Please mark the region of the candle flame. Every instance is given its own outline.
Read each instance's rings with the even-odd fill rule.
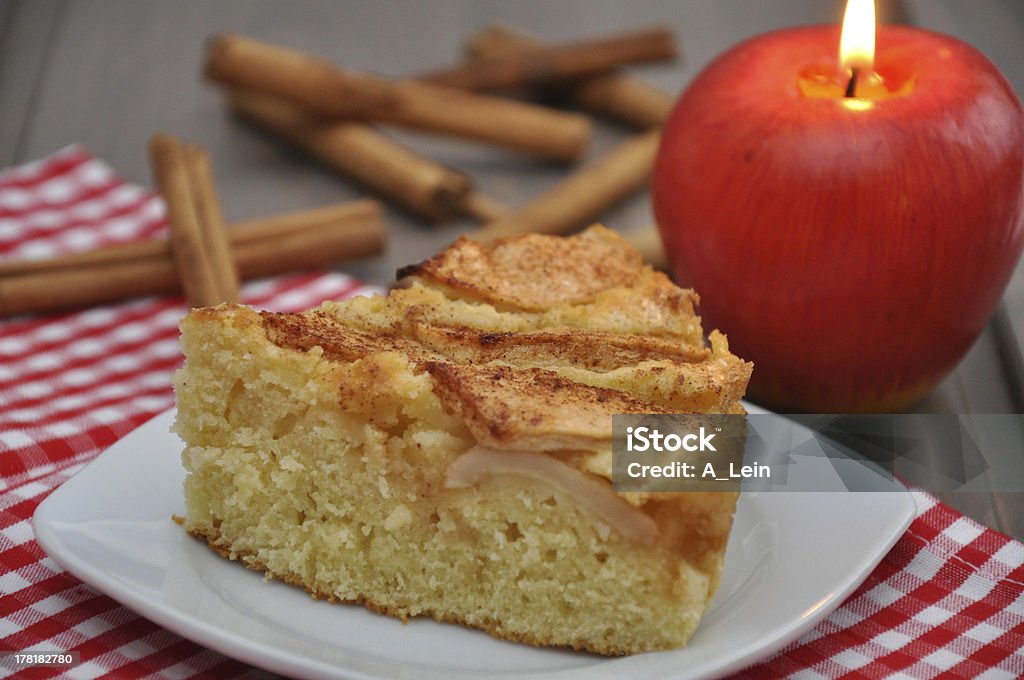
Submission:
[[[875,5],[874,0],[848,0],[844,16],[840,44],[840,63],[842,68],[847,71],[854,69],[871,70],[874,64],[875,40]]]

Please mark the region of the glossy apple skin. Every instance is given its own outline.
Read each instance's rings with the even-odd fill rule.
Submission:
[[[841,99],[810,99],[801,93],[796,82],[805,67],[836,62],[839,27],[810,26],[767,34],[740,44],[709,65],[680,97],[665,127],[653,177],[654,210],[675,278],[699,292],[705,328],[721,328],[735,353],[755,363],[750,395],[766,405],[793,411],[832,412],[900,411],[929,391],[954,367],[980,333],[1000,299],[1019,258],[1024,237],[1024,116],[1019,98],[998,70],[977,50],[954,38],[914,29],[882,26],[878,32],[876,71],[890,83],[913,81],[912,93],[875,102],[868,110],[848,110]]]

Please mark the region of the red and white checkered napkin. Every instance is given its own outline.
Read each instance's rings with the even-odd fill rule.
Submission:
[[[0,322],[0,650],[80,651],[81,664],[70,671],[36,668],[39,675],[89,677],[110,671],[118,676],[235,677],[260,673],[145,621],[61,570],[36,544],[30,519],[40,500],[118,438],[172,404],[169,376],[178,363],[177,324],[185,309],[180,299],[146,299],[65,315]],[[925,494],[915,494],[920,515],[873,574],[846,603],[812,631],[770,659],[740,674],[744,677],[851,678],[1014,677],[1024,676],[1024,546],[959,515]],[[109,167],[74,146],[39,162],[0,174],[0,256],[40,256],[154,235],[163,228],[162,206],[153,195],[119,180]],[[360,291],[359,284],[341,274],[288,276],[245,286],[246,301],[272,309],[296,309]]]

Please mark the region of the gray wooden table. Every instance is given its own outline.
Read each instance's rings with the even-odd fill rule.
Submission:
[[[0,0],[0,167],[34,159],[76,142],[110,163],[128,180],[151,186],[145,142],[158,129],[204,144],[210,150],[226,215],[231,221],[363,196],[366,192],[228,116],[219,93],[197,77],[205,39],[216,31],[229,30],[314,52],[353,68],[398,76],[459,60],[462,40],[475,29],[497,21],[555,41],[656,24],[673,26],[686,57],[677,64],[636,68],[633,72],[672,92],[679,92],[712,57],[745,37],[782,26],[839,21],[843,0],[372,0],[276,2],[265,0],[201,1],[197,0]],[[969,413],[1024,413],[1021,350],[1024,337],[1024,270],[1018,270],[1003,304],[969,355],[945,382],[915,408],[924,412]],[[882,17],[954,34],[977,46],[997,64],[1020,92],[1024,90],[1024,3],[1019,0],[909,0],[900,4],[879,1]],[[490,148],[408,133],[393,135],[423,153],[471,174],[486,193],[513,206],[524,203],[563,176],[565,169]],[[427,256],[473,225],[467,221],[434,228],[389,208],[390,247],[384,256],[345,266],[346,270],[370,282],[387,285],[397,267]],[[1024,536],[1024,494],[980,492],[943,495],[944,499],[978,521],[1020,538]],[[625,231],[653,223],[647,195],[639,195],[602,217],[608,226]],[[1011,474],[1024,474],[1024,451],[980,445],[986,456]],[[592,153],[599,153],[627,133],[611,125],[601,125]]]

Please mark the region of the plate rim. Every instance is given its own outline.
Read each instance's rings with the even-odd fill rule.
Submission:
[[[81,475],[92,469],[85,477],[96,473],[95,466],[112,452],[116,453],[132,444],[133,439],[147,435],[162,422],[172,422],[177,408],[173,406],[143,423],[99,454],[79,471],[48,494],[33,513],[32,524],[36,539],[47,555],[75,577],[144,617],[196,644],[258,667],[287,675],[303,669],[308,677],[341,677],[359,680],[378,680],[379,676],[354,668],[335,665],[317,658],[296,654],[282,647],[270,647],[171,606],[163,599],[148,597],[116,579],[107,577],[97,566],[66,548],[52,525],[51,511],[69,493],[73,494],[82,483]],[[698,667],[695,674],[678,676],[690,678],[716,678],[733,673],[772,656],[811,629],[838,608],[867,578],[903,535],[916,516],[916,503],[911,492],[903,486],[901,491],[869,492],[896,496],[904,500],[899,519],[877,550],[851,568],[856,575],[830,594],[811,612],[790,622],[764,644],[749,643],[749,648],[723,664],[702,670]],[[765,494],[794,493],[810,497],[832,492],[775,492],[746,492],[747,496],[759,497]],[[567,672],[563,669],[528,673],[533,677],[546,677]],[[751,413],[771,413],[746,404]],[[496,671],[491,677],[509,676],[508,672]],[[178,437],[167,429],[166,436]]]

